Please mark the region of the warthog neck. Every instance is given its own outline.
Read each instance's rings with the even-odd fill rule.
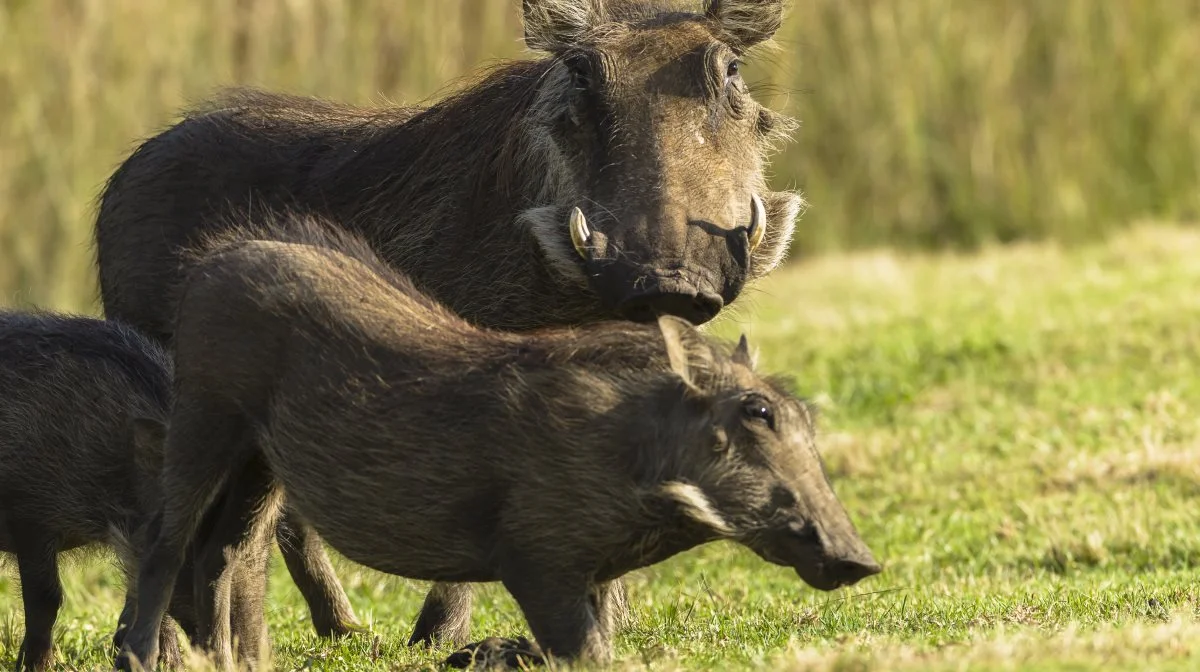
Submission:
[[[313,177],[333,214],[375,242],[387,260],[420,280],[423,287],[440,301],[477,324],[513,330],[535,328],[542,325],[592,322],[606,315],[581,275],[570,283],[547,267],[530,232],[517,219],[525,209],[572,200],[572,182],[551,144],[538,136],[539,92],[552,61],[542,60],[504,64],[473,85],[402,123],[394,124],[332,157]]]

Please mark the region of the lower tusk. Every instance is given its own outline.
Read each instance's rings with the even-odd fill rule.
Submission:
[[[747,230],[750,249],[754,250],[760,245],[765,236],[767,222],[766,217],[765,208],[761,199],[757,194],[752,194],[751,199],[751,221]]]
[[[588,257],[588,247],[591,241],[591,234],[587,224],[585,216],[579,208],[575,207],[570,213],[569,222],[569,226],[572,242],[578,254],[586,260]]]

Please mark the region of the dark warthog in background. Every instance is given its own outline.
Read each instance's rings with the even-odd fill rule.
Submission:
[[[127,578],[127,596],[115,641],[120,643],[123,628],[132,622],[138,547],[150,514],[160,506],[158,473],[161,465],[162,425],[168,412],[171,388],[171,360],[160,347],[127,327],[114,322],[48,313],[0,311],[0,553],[15,554],[24,606],[25,634],[16,658],[18,670],[47,670],[53,663],[52,629],[64,596],[58,572],[58,553],[91,544],[107,544],[116,550]],[[191,632],[190,581],[185,581],[171,610]],[[166,658],[176,663],[180,657],[173,624],[167,619],[162,645]]]
[[[365,238],[389,265],[410,275],[419,288],[475,324],[512,331],[618,317],[644,322],[664,313],[702,324],[739,296],[748,282],[775,269],[788,247],[802,200],[795,193],[766,191],[765,156],[792,124],[754,101],[741,74],[743,55],[775,34],[783,17],[780,0],[715,0],[673,3],[649,0],[523,0],[526,44],[548,56],[503,64],[470,87],[431,107],[364,110],[306,98],[243,91],[229,94],[141,145],[111,178],[102,197],[96,231],[101,290],[105,312],[169,343],[183,264],[179,250],[239,219],[228,212],[294,209],[328,216]],[[284,558],[310,606],[318,633],[344,632],[354,616],[317,538],[293,520],[280,528]],[[465,587],[441,586],[432,592],[412,640],[465,639],[471,597]]]
[[[290,228],[297,242],[228,239],[202,255],[183,290],[175,340],[178,381],[163,463],[164,506],[160,533],[148,548],[139,581],[138,619],[127,637],[128,651],[148,667],[157,661],[158,622],[189,545],[238,548],[251,528],[268,529],[284,491],[290,505],[339,551],[358,563],[396,575],[433,581],[501,581],[518,602],[541,648],[553,655],[604,662],[612,658],[612,580],[716,538],[735,540],[825,591],[848,585],[881,571],[831,488],[815,447],[813,417],[805,404],[752,369],[744,338],[735,350],[710,342],[684,320],[663,316],[656,325],[609,321],[582,328],[559,327],[521,334],[477,328],[422,294],[360,241],[313,226],[305,235],[298,219]],[[241,523],[197,535],[204,512],[227,483],[241,495],[218,500],[241,515]],[[227,646],[217,660],[231,660]]]

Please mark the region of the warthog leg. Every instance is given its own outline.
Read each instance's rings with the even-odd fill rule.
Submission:
[[[473,592],[471,584],[443,583],[435,583],[428,593],[408,644],[412,646],[419,643],[427,645],[438,643],[449,643],[459,647],[466,645],[470,635],[470,621],[473,598]]]
[[[32,529],[14,530],[14,550],[16,554],[25,613],[25,637],[17,656],[16,670],[46,670],[53,664],[53,637],[52,632],[63,597],[57,566],[57,550],[51,541]]]
[[[232,480],[221,497],[204,538],[196,541],[194,585],[200,639],[224,667],[233,667],[231,656],[235,645],[241,662],[257,667],[263,654],[270,651],[264,616],[270,546],[275,534],[275,519],[282,497],[280,490],[274,486],[268,470],[260,458],[255,457]]]
[[[562,604],[578,614],[575,624],[565,623],[559,632],[547,632],[544,621],[538,626],[534,626],[534,618],[527,609],[525,614],[539,642],[533,643],[523,637],[509,638],[492,637],[462,647],[443,661],[448,666],[454,668],[490,669],[501,666],[517,669],[526,669],[530,666],[543,664],[545,660],[541,643],[557,637],[563,637],[558,649],[549,649],[566,658],[582,657],[590,660],[605,661],[611,659],[611,643],[621,617],[625,596],[623,584],[618,580],[593,586],[585,595],[586,604]],[[553,601],[537,600],[547,609],[545,621],[551,620],[550,612],[557,608]],[[570,648],[578,640],[585,644],[579,649]],[[519,601],[524,611],[528,602]],[[540,627],[542,634],[537,634]]]
[[[178,639],[178,635],[174,619],[169,615],[163,617],[160,633],[160,658],[164,667],[172,670],[182,666],[182,654]],[[115,650],[119,651],[123,645],[126,636],[134,618],[136,606],[136,573],[127,577],[127,588],[122,611],[119,616],[117,628],[112,637],[112,643]]]
[[[277,526],[277,540],[290,575],[306,601],[310,610],[312,624],[320,637],[340,637],[361,630],[351,604],[338,579],[321,540],[317,533],[290,509],[286,509]]]
[[[172,668],[182,667],[182,655],[176,626],[181,627],[189,638],[195,639],[194,605],[191,600],[191,581],[185,581],[182,591],[178,582],[172,598],[168,615],[163,617],[160,635],[160,656],[163,667]],[[126,636],[135,616],[137,601],[138,562],[135,549],[145,548],[145,530],[139,530],[133,545],[123,538],[112,539],[112,544],[120,557],[126,580],[126,592],[122,611],[119,616],[117,628],[112,637],[113,648],[118,651],[122,648]],[[139,520],[130,520],[120,529],[137,529]],[[190,562],[186,564],[181,577],[191,577]]]
[[[472,589],[470,584],[435,583],[428,593],[408,644],[412,646],[418,644],[450,643],[458,647],[465,647],[470,635],[470,619],[472,604]],[[626,624],[629,616],[626,589],[622,580],[618,579],[599,586],[595,596],[597,610],[606,620],[603,624],[610,639]],[[482,642],[471,646],[482,646]]]
[[[182,666],[182,650],[179,643],[175,620],[170,616],[164,616],[161,627],[159,644],[161,665],[168,669],[176,669]],[[133,611],[136,606],[136,595],[127,594],[123,608],[119,618],[118,628],[112,637],[112,642],[115,650],[119,651],[123,644],[134,615]]]
[[[517,562],[511,564],[512,570],[502,572],[502,581],[522,610],[539,647],[548,655],[573,660],[577,659],[603,664],[612,662],[611,628],[615,620],[613,612],[614,602],[611,583],[599,586],[591,585],[585,576],[563,576],[553,570],[553,563]]]
[[[625,586],[622,580],[618,579],[594,586],[591,594],[591,601],[601,628],[605,634],[606,639],[610,642],[614,639],[617,633],[626,623],[628,616],[627,596]]]
[[[218,408],[210,409],[198,404],[175,414],[165,448],[161,490],[166,493],[161,511],[150,524],[147,537],[151,540],[139,572],[136,617],[127,635],[124,648],[115,663],[121,669],[130,671],[133,657],[145,668],[152,669],[158,664],[161,620],[171,600],[175,583],[205,514],[234,474],[233,470],[247,464],[249,455],[254,448],[251,429],[235,409]],[[198,614],[197,632],[210,633],[214,628],[213,623],[207,622]],[[218,660],[232,659],[232,651],[218,653]],[[198,549],[203,547],[204,540],[196,540]]]

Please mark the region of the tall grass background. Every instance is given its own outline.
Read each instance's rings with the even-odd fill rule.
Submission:
[[[861,246],[970,248],[994,242],[1051,237],[1069,243],[1092,239],[1142,218],[1197,219],[1200,208],[1200,5],[1197,0],[1102,2],[1095,0],[795,0],[778,40],[780,49],[748,64],[761,100],[802,120],[796,139],[772,164],[776,185],[803,189],[812,205],[800,225],[797,246],[802,253]],[[91,240],[95,198],[108,175],[140,140],[173,122],[181,105],[204,98],[221,85],[241,83],[368,104],[428,100],[453,88],[455,78],[496,58],[524,57],[517,0],[208,0],[201,2],[126,0],[0,0],[0,304],[33,304],[85,312],[97,312]]]

